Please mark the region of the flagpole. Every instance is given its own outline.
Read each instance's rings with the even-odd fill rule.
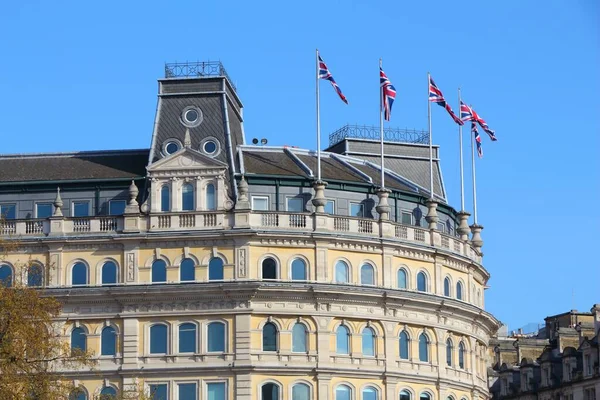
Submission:
[[[475,133],[471,132],[471,142],[472,164],[472,177],[473,195],[473,199],[474,225],[478,225],[477,216],[477,207],[476,184],[476,176],[475,153],[475,145],[474,134]]]
[[[316,82],[316,115],[317,133],[316,131],[317,137],[317,180],[321,182],[321,145],[320,122],[320,104],[319,81],[319,52],[316,48],[316,68],[315,72]]]
[[[460,168],[460,179],[461,201],[461,211],[465,211],[464,190],[464,177],[463,154],[463,148],[462,146],[463,142],[462,125],[458,123],[459,135],[459,146]],[[459,86],[458,91],[459,118],[461,114],[460,112],[461,100],[461,90]]]
[[[430,166],[430,194],[432,201],[434,198],[433,174],[433,156],[432,137],[432,133],[431,110],[431,102],[429,97],[430,74],[428,71],[428,93],[427,97],[428,105],[428,118],[429,140]]]
[[[384,141],[383,118],[383,87],[380,83],[380,140],[381,162],[381,189],[385,188],[385,183],[384,162]],[[380,72],[382,68],[382,60],[380,57],[379,62]]]

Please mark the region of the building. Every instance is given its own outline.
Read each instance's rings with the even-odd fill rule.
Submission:
[[[138,381],[162,399],[365,400],[477,400],[489,398],[486,370],[489,339],[498,327],[498,321],[484,309],[484,292],[490,276],[482,264],[480,226],[474,226],[471,240],[467,213],[458,213],[448,204],[436,145],[433,196],[429,192],[429,153],[422,132],[393,130],[386,132],[386,190],[378,189],[382,172],[377,162],[378,146],[373,128],[347,126],[332,134],[329,150],[321,155],[322,181],[317,180],[318,156],[313,150],[249,145],[243,131],[243,105],[221,63],[167,64],[165,78],[158,81],[158,103],[150,149],[51,154],[24,154],[0,156],[0,211],[7,217],[0,228],[4,239],[21,241],[21,252],[12,252],[0,265],[0,278],[22,279],[30,285],[44,287],[63,302],[64,337],[75,348],[93,349],[99,357],[98,372],[64,371],[83,389],[77,400],[128,389]],[[18,272],[25,261],[30,261],[26,271]]]
[[[600,389],[600,371],[599,367],[600,355],[599,339],[600,333],[600,304],[595,304],[589,313],[574,310],[545,318],[545,328],[535,335],[526,335],[514,332],[510,337],[497,337],[490,340],[490,348],[494,354],[494,362],[490,375],[490,388],[494,399],[553,400],[597,400]]]

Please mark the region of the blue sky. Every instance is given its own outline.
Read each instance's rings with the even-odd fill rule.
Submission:
[[[453,108],[457,109],[456,90],[460,85],[465,102],[471,103],[497,133],[499,141],[492,144],[482,132],[485,157],[477,162],[479,219],[483,230],[485,265],[492,275],[485,306],[512,329],[573,308],[585,311],[600,300],[600,263],[591,251],[598,243],[600,220],[596,203],[600,194],[599,132],[600,8],[596,0],[550,1],[457,2],[341,1],[282,2],[154,1],[137,2],[27,1],[5,3],[0,18],[1,54],[0,153],[63,151],[149,147],[156,102],[157,80],[163,75],[164,61],[221,60],[235,82],[245,107],[246,138],[267,138],[270,144],[315,148],[314,51],[317,46],[351,104],[344,105],[325,81],[321,84],[323,141],[329,133],[345,123],[378,124],[378,59],[382,56],[384,69],[398,91],[390,126],[425,129],[427,125],[426,75],[429,70]],[[459,189],[457,129],[442,107],[432,106],[434,143],[440,144],[444,177],[451,204],[459,208]],[[467,184],[467,209],[471,209],[471,185]]]

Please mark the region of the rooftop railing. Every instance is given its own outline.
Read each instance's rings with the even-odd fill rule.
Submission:
[[[356,125],[345,125],[329,135],[329,146],[332,146],[348,138],[375,140],[380,140],[380,128],[376,126]],[[428,144],[428,132],[424,130],[393,128],[384,128],[384,141],[403,143],[422,144]]]
[[[171,63],[165,63],[165,78],[189,78],[212,77],[226,77],[233,88],[236,90],[232,80],[227,73],[223,65],[220,61],[213,61],[201,62],[197,61],[197,62]]]

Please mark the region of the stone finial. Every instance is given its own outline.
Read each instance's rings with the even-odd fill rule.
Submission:
[[[428,212],[425,218],[429,225],[429,230],[437,229],[437,223],[439,219],[437,212],[437,208],[438,204],[433,198],[431,198],[425,202],[428,208]]]
[[[314,198],[313,196],[312,202],[315,207],[315,213],[323,213],[325,212],[324,208],[327,203],[324,193],[327,183],[321,180],[314,181],[313,187],[315,191]]]
[[[237,184],[238,196],[234,209],[239,210],[247,210],[251,209],[248,194],[248,184],[243,175]]]
[[[481,249],[483,245],[483,241],[481,237],[481,231],[483,230],[483,226],[475,224],[474,223],[471,227],[472,237],[471,241],[476,250],[481,253]]]
[[[389,220],[390,212],[391,209],[388,202],[389,195],[391,191],[382,187],[376,191],[379,201],[376,207],[376,211],[378,212],[380,220]]]
[[[62,199],[60,195],[60,189],[61,188],[57,187],[57,192],[56,197],[53,204],[55,208],[54,210],[53,217],[62,217],[63,215],[61,208],[63,207],[63,203]]]
[[[129,187],[129,200],[128,204],[131,206],[138,206],[137,197],[139,193],[139,191],[133,179],[130,186]]]
[[[184,147],[187,148],[191,148],[191,139],[189,129],[188,127],[185,132],[184,141]]]
[[[461,240],[468,240],[469,233],[471,232],[470,228],[468,224],[468,219],[470,215],[471,214],[465,211],[461,211],[457,213],[457,214],[459,221],[459,225],[457,228],[457,232],[459,233]]]

